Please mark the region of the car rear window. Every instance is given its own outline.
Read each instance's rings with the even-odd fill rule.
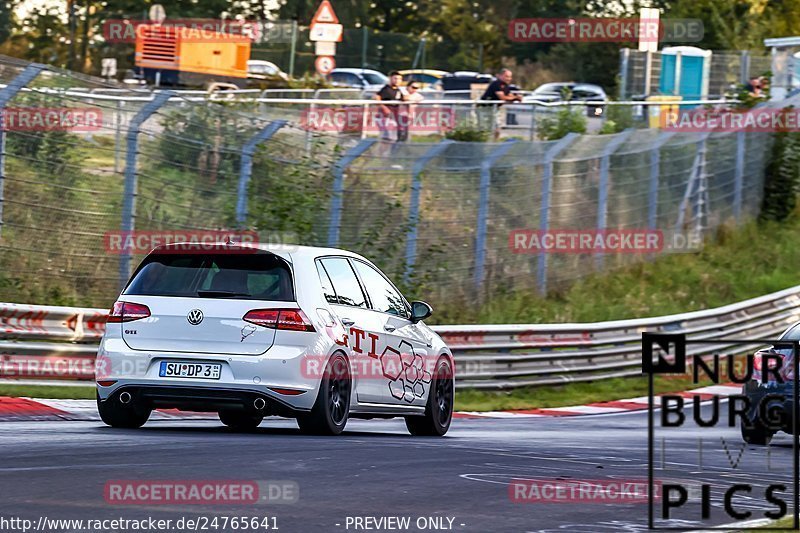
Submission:
[[[152,254],[142,262],[123,294],[131,295],[213,298],[228,298],[279,301],[294,301],[294,293],[290,268],[284,260],[272,254],[262,253],[242,254]]]

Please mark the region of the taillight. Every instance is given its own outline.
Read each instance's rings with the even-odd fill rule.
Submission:
[[[269,387],[269,389],[279,394],[284,395],[291,395],[289,396],[299,395],[304,393],[307,391],[294,389],[285,388],[281,388]]]
[[[774,381],[776,369],[779,374],[785,378],[787,370],[790,370],[787,358],[779,352],[769,349],[757,351],[753,357],[753,379],[761,381],[764,372],[768,372],[768,381]],[[764,363],[766,358],[767,364]]]
[[[311,323],[301,309],[256,309],[248,312],[242,320],[269,328],[281,330],[301,331],[314,332],[315,328]]]
[[[107,323],[120,323],[133,321],[149,317],[150,315],[150,309],[145,305],[128,302],[117,301],[113,305],[108,317]]]

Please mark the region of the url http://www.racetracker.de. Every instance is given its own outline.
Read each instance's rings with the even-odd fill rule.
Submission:
[[[165,531],[218,531],[241,530],[257,531],[278,530],[277,518],[273,516],[201,516],[183,517],[176,519],[157,519],[150,517],[139,519],[118,518],[108,519],[59,519],[42,516],[35,520],[0,516],[0,531],[25,533],[33,531],[45,533],[56,533],[62,531],[78,531],[90,533],[101,533],[135,531],[142,533]]]

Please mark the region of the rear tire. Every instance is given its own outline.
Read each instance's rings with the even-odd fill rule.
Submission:
[[[317,398],[311,412],[297,417],[297,423],[302,433],[316,435],[338,435],[342,433],[348,420],[352,385],[351,375],[348,362],[344,355],[337,353],[332,356],[326,365]]]
[[[424,416],[409,416],[405,418],[406,425],[412,436],[442,436],[446,434],[451,423],[454,403],[454,384],[453,371],[449,359],[442,357],[437,363],[429,393]]]
[[[747,444],[758,445],[767,445],[771,442],[774,432],[760,421],[758,412],[756,412],[754,420],[749,421],[749,428],[742,419],[740,422],[740,429],[742,438]],[[743,386],[742,390],[742,394],[747,396],[752,399],[750,395],[757,386],[756,381],[750,381]]]
[[[774,433],[757,421],[755,421],[750,423],[752,427],[747,428],[743,422],[740,426],[742,438],[747,444],[758,445],[768,445],[771,441]]]
[[[122,404],[119,400],[119,394],[113,395],[103,402],[97,394],[97,407],[102,421],[109,426],[116,428],[136,429],[144,425],[147,421],[152,411],[151,409],[146,409],[130,404]]]
[[[253,431],[260,425],[263,420],[264,416],[259,414],[240,411],[220,411],[218,414],[220,419],[223,424],[232,429],[238,431]]]

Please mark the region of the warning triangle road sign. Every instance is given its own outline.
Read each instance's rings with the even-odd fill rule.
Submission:
[[[339,20],[334,11],[331,2],[328,0],[323,0],[317,10],[311,22],[314,23],[331,23],[338,24]]]

